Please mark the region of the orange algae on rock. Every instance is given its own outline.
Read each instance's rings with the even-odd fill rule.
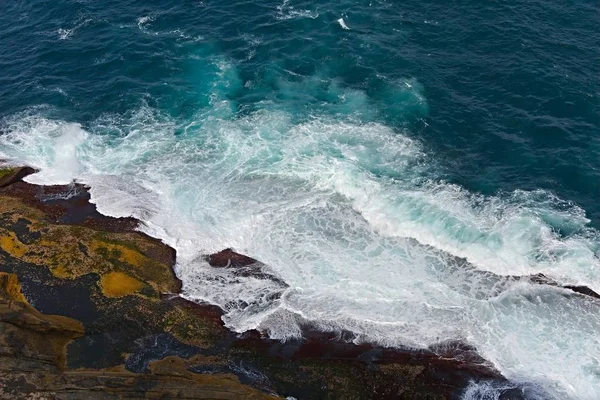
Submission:
[[[20,283],[19,283],[17,275],[8,273],[0,272],[0,299],[2,299],[18,301],[23,303],[27,303],[27,299],[23,296]]]
[[[0,236],[0,248],[15,257],[22,257],[25,253],[27,249],[16,237],[11,231],[10,233]]]
[[[102,276],[100,283],[103,294],[108,297],[120,297],[133,294],[139,291],[144,284],[138,280],[127,275],[121,272],[111,272]]]
[[[138,251],[121,244],[112,243],[105,241],[101,241],[97,239],[93,239],[91,247],[95,252],[104,254],[106,258],[131,265],[139,268],[145,265],[144,264],[150,261]]]

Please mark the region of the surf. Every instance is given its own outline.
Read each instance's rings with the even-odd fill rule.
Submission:
[[[435,13],[435,25],[407,3],[400,11],[393,3],[317,5],[285,0],[264,7],[255,15],[247,8],[195,3],[192,9],[134,9],[120,14],[97,9],[91,23],[44,22],[43,51],[26,49],[6,85],[5,112],[0,122],[0,158],[41,169],[26,179],[35,184],[64,184],[76,180],[87,185],[100,212],[115,217],[134,216],[143,222],[140,229],[177,249],[177,272],[187,299],[213,303],[225,310],[224,323],[236,333],[256,329],[277,340],[300,337],[305,326],[336,332],[352,332],[353,341],[423,349],[452,339],[467,342],[506,376],[529,390],[532,398],[593,399],[600,397],[599,311],[597,302],[557,286],[535,284],[526,279],[512,279],[542,273],[564,285],[585,285],[600,293],[600,238],[586,194],[593,193],[594,157],[593,140],[581,147],[589,120],[579,119],[569,126],[569,110],[590,108],[577,97],[553,115],[555,86],[573,99],[573,91],[593,99],[588,83],[579,88],[566,78],[566,62],[545,69],[526,47],[556,32],[516,40],[511,29],[487,48],[454,43],[471,20],[482,21],[471,29],[500,29],[497,20],[470,10],[462,24],[450,25],[462,15]],[[230,247],[261,261],[266,271],[288,285],[209,267],[205,255]],[[497,45],[504,76],[529,77],[526,91],[484,74],[472,74],[480,53],[493,61]],[[474,384],[464,393],[465,398],[495,398],[501,389]],[[60,91],[38,75],[38,52],[50,76],[61,76]],[[560,174],[592,165],[571,181]],[[568,44],[586,54],[585,39]],[[96,30],[111,39],[95,43]],[[24,43],[31,42],[29,34],[16,32]],[[543,72],[531,74],[531,65],[539,65]],[[523,52],[507,51],[516,42]],[[517,57],[504,65],[506,54]]]
[[[128,119],[110,118],[86,130],[77,124],[47,119],[36,114],[17,116],[5,123],[11,133],[2,136],[2,155],[41,168],[41,172],[28,178],[35,183],[54,184],[75,179],[91,186],[92,200],[101,212],[113,216],[133,215],[145,222],[141,229],[175,247],[178,253],[177,273],[184,283],[184,295],[190,299],[214,303],[226,310],[225,325],[238,332],[256,328],[281,341],[300,335],[305,323],[326,330],[353,331],[358,342],[425,348],[447,339],[467,340],[510,379],[527,383],[550,378],[556,393],[584,398],[598,388],[595,363],[598,357],[595,335],[600,327],[597,303],[575,296],[566,296],[562,289],[515,283],[498,292],[474,271],[489,271],[500,275],[544,273],[566,283],[577,282],[598,289],[596,256],[597,232],[588,229],[584,211],[545,192],[519,192],[487,198],[435,178],[435,160],[417,140],[384,125],[322,116],[300,121],[282,110],[263,110],[245,117],[209,118],[196,122],[196,132],[177,136],[178,122],[145,106]],[[284,289],[272,282],[209,268],[202,256],[230,246],[260,260],[290,287]],[[117,138],[99,135],[108,124],[126,134]],[[555,228],[565,221],[572,225],[570,235],[560,236]],[[462,270],[456,258],[465,258],[474,268]],[[562,357],[564,363],[551,363],[555,357]]]

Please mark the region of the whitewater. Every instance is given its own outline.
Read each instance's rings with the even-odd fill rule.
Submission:
[[[134,216],[142,222],[139,229],[177,249],[176,273],[183,283],[183,297],[220,306],[226,326],[237,333],[257,328],[271,338],[285,340],[301,336],[304,327],[354,334],[354,341],[422,350],[455,340],[470,344],[508,379],[523,388],[528,399],[600,400],[600,301],[557,286],[536,284],[519,278],[541,273],[562,285],[584,285],[600,293],[600,233],[597,228],[596,189],[600,143],[596,136],[598,80],[588,72],[597,47],[593,5],[568,6],[535,1],[449,7],[443,2],[359,2],[313,3],[309,1],[280,0],[263,4],[198,2],[149,7],[126,1],[100,7],[92,2],[70,1],[55,7],[7,4],[3,34],[12,39],[0,51],[0,159],[18,165],[27,164],[40,170],[25,180],[46,185],[79,182],[90,186],[91,200],[102,214],[117,217]],[[209,267],[205,256],[229,247],[262,262],[264,271],[286,283]],[[464,392],[464,400],[497,399],[502,389],[475,383]]]
[[[165,241],[178,251],[177,272],[186,298],[216,304],[225,310],[225,325],[239,333],[254,328],[282,340],[299,336],[304,323],[326,330],[355,332],[356,341],[422,349],[454,338],[472,344],[509,379],[553,398],[594,399],[600,397],[600,315],[598,302],[557,287],[506,280],[506,276],[542,273],[564,284],[586,285],[599,292],[598,232],[589,227],[584,210],[543,190],[501,193],[496,196],[482,196],[436,178],[436,158],[416,138],[380,123],[361,120],[358,111],[370,107],[361,93],[333,86],[336,108],[358,112],[312,114],[300,119],[274,104],[266,104],[261,109],[243,116],[230,113],[231,106],[218,92],[222,86],[216,83],[210,106],[183,124],[144,104],[128,116],[105,115],[85,128],[77,123],[47,118],[37,108],[4,119],[0,146],[2,158],[38,167],[40,172],[26,179],[36,184],[67,184],[74,180],[90,185],[92,198],[102,213],[116,217],[133,216],[144,222],[140,229]],[[275,281],[233,275],[230,270],[209,268],[203,256],[228,247],[253,257],[290,286],[284,289]],[[396,90],[407,93],[427,108],[426,101],[416,85],[399,84]],[[226,78],[221,72],[213,77],[217,83]]]

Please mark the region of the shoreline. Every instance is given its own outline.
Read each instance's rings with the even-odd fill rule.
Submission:
[[[255,330],[239,334],[226,329],[221,319],[223,312],[218,306],[190,302],[179,295],[182,285],[174,270],[176,251],[161,241],[137,230],[140,222],[133,218],[115,218],[101,215],[90,201],[88,189],[83,185],[41,186],[22,182],[23,177],[36,171],[24,166],[0,177],[0,197],[15,199],[30,209],[40,211],[43,224],[33,220],[27,226],[40,225],[48,227],[28,234],[39,237],[31,241],[33,250],[28,250],[18,234],[25,234],[22,227],[11,228],[4,224],[17,250],[10,255],[13,268],[3,268],[0,273],[16,275],[26,302],[43,315],[52,314],[80,321],[84,331],[77,337],[67,341],[64,351],[64,365],[58,367],[56,376],[67,374],[72,370],[84,370],[97,377],[106,377],[116,368],[145,378],[156,375],[150,367],[168,360],[178,365],[180,378],[185,375],[190,383],[199,378],[223,376],[228,386],[259,396],[285,395],[300,399],[333,398],[459,398],[471,382],[488,383],[499,388],[502,399],[524,399],[520,389],[510,383],[471,347],[459,342],[446,342],[433,349],[420,351],[351,343],[352,334],[348,332],[320,332],[306,325],[302,339],[281,342],[267,338]],[[79,227],[90,230],[81,236],[92,235],[91,245],[78,243],[83,252],[75,257],[89,257],[89,249],[96,249],[112,263],[107,273],[90,264],[84,271],[68,274],[61,270],[62,265],[40,274],[35,285],[28,276],[35,268],[24,264],[47,264],[48,260],[38,257],[39,263],[29,263],[28,254],[39,250],[36,243],[46,235],[43,230],[56,228],[71,230]],[[251,269],[256,260],[228,249],[206,257],[210,264],[218,268],[246,268],[240,273],[263,274],[262,278],[279,279]],[[154,276],[142,278],[138,263],[140,258],[157,270]],[[122,349],[121,354],[97,355],[112,345]],[[148,321],[175,313],[178,317],[166,324],[161,321]],[[42,291],[52,281],[53,293],[59,297],[52,299]],[[118,243],[115,234],[136,241],[134,245]],[[113,235],[103,241],[105,247],[95,248],[98,235]],[[109,313],[116,311],[132,314],[123,319]],[[147,331],[141,326],[144,319],[153,326]],[[71,301],[83,303],[80,308],[69,306]],[[101,390],[114,391],[107,383]],[[2,256],[7,257],[6,246],[2,246]],[[18,215],[16,221],[23,219],[23,215]]]

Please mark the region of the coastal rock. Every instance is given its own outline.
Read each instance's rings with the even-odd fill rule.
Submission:
[[[192,361],[174,357],[166,357],[160,360],[152,360],[148,366],[148,373],[136,374],[120,368],[104,369],[85,369],[69,370],[65,368],[67,343],[85,334],[83,327],[78,321],[65,317],[41,314],[26,303],[16,276],[12,274],[0,273],[0,399],[75,399],[162,398],[197,399],[203,398],[226,399],[269,399],[274,397],[237,382],[236,378],[228,375],[199,375],[189,371]]]
[[[600,294],[599,294],[588,287],[586,286],[582,286],[564,285],[563,288],[568,289],[580,294],[598,299],[600,299]]]
[[[588,287],[587,286],[571,285],[564,285],[559,283],[553,279],[548,277],[544,274],[538,273],[539,274],[531,275],[524,278],[528,280],[533,283],[560,287],[564,289],[570,290],[576,293],[587,296],[597,299],[600,299],[600,295]],[[518,277],[519,279],[523,279],[522,277]]]
[[[72,340],[84,334],[83,326],[77,321],[63,316],[53,315],[43,315],[29,305],[22,293],[20,284],[15,274],[0,273],[0,355],[2,368],[11,369],[27,368],[31,363],[38,362],[45,371],[58,371],[64,369],[66,358],[66,345]]]
[[[9,167],[7,168],[0,169],[0,188],[8,186],[23,179],[23,178],[38,171],[30,167]]]
[[[235,276],[249,277],[250,276],[259,279],[263,279],[270,280],[284,288],[289,286],[285,282],[273,274],[264,270],[265,265],[252,258],[236,252],[230,248],[229,248],[216,253],[206,256],[207,261],[212,267],[219,268],[231,268],[235,270]]]
[[[207,261],[211,266],[219,268],[232,267],[242,267],[252,265],[257,263],[257,260],[247,256],[241,254],[233,251],[230,247],[217,253],[212,254],[207,257]]]

